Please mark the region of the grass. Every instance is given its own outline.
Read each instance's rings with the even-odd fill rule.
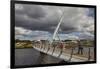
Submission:
[[[23,41],[25,42],[18,41],[20,42],[16,42],[15,47],[17,49],[19,49],[22,48],[20,49],[25,48],[34,48],[32,46],[32,42]]]
[[[33,48],[32,45],[33,47],[32,42],[33,41],[25,40],[16,40],[15,47],[15,48],[19,48],[17,49],[22,48]],[[89,41],[85,40],[84,41],[80,41],[81,45],[81,46],[86,47],[93,47],[94,46],[93,41],[91,41],[87,40]],[[69,42],[71,41],[68,42],[67,40],[65,45],[64,43],[64,47],[68,49],[76,47],[78,47],[78,44],[77,43]]]

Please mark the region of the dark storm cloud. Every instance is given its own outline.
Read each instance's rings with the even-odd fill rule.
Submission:
[[[19,7],[16,9],[15,10],[15,25],[19,27],[23,27],[27,29],[34,30],[41,30],[46,31],[53,32],[59,21],[59,19],[60,17],[58,16],[62,14],[57,14],[55,10],[55,9],[49,11],[49,9],[48,11],[43,8],[43,7],[35,5],[15,5]],[[75,28],[73,27],[68,27],[70,26],[67,27],[63,25],[62,24],[61,28],[64,32],[65,29],[66,31],[71,30],[75,30]],[[49,18],[47,13],[51,12],[50,11],[54,11],[55,12],[52,18],[52,16],[49,16]]]
[[[15,14],[26,15],[33,18],[37,18],[44,17],[45,16],[45,12],[44,11],[40,6],[34,5],[22,5],[22,8],[20,9],[15,9]]]
[[[55,29],[50,28],[54,26],[55,27],[56,26],[58,22],[56,18],[55,20],[53,19],[54,20],[46,19],[46,17],[47,13],[45,11],[41,6],[33,5],[16,5],[17,8],[15,8],[15,25],[18,27],[23,27],[27,29],[34,30],[41,30],[48,31],[52,31]],[[44,17],[45,19],[43,19]]]
[[[95,15],[95,9],[94,8],[90,8],[89,11],[88,16],[90,16],[94,17]]]
[[[15,7],[15,23],[16,27],[23,27],[23,28],[35,31],[36,30],[44,31],[53,32],[55,29],[60,19],[61,13],[61,9],[59,12],[58,8],[60,7],[50,7],[48,6],[34,5],[18,4],[16,4]],[[59,30],[60,30],[60,32],[66,33],[75,31],[79,31],[83,29],[84,29],[84,25],[86,25],[86,23],[88,28],[88,23],[87,23],[89,19],[88,20],[88,16],[86,16],[86,14],[85,10],[88,10],[86,9],[81,9],[77,8],[79,9],[73,8],[66,8],[65,11],[66,9],[65,17],[63,19],[63,24],[62,22],[61,26]],[[90,19],[90,21],[92,20],[94,19]],[[92,11],[91,14],[92,16]],[[90,30],[89,28],[88,30]]]

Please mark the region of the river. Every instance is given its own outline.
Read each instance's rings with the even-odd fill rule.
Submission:
[[[33,48],[28,48],[30,49],[15,49],[15,66],[19,66],[23,65],[21,66],[28,65],[37,65],[40,64],[38,65],[42,64],[46,64],[59,63],[63,61],[63,60],[60,59],[46,54],[42,53],[41,53]],[[90,54],[93,59],[94,55],[94,48],[91,47],[90,50],[91,50]],[[88,48],[84,48],[84,52],[82,52],[88,55]],[[73,52],[77,52],[77,48],[76,50]]]
[[[53,57],[52,56],[41,53],[33,48],[29,48],[31,49],[15,49],[15,66],[19,66],[23,65],[21,66],[26,65],[33,65],[44,64],[57,63],[61,62],[63,60]]]

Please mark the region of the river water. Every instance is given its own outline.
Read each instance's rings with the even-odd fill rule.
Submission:
[[[43,53],[41,53],[33,48],[28,48],[30,49],[15,49],[15,66],[19,66],[23,65],[21,66],[28,65],[36,65],[40,64],[38,65],[42,64],[46,64],[59,63],[63,61],[63,60],[60,59],[49,55],[47,55]],[[90,54],[93,58],[94,56],[94,48],[91,47],[90,50],[91,50]],[[88,55],[88,48],[84,48],[84,53]],[[77,52],[77,49],[74,51]]]
[[[21,66],[26,65],[33,65],[44,64],[57,63],[61,62],[63,60],[53,57],[52,56],[41,53],[33,48],[29,48],[31,49],[15,49],[15,66],[19,66],[23,65]]]

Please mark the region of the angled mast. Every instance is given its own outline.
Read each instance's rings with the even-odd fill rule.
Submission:
[[[53,39],[54,41],[56,36],[58,32],[58,31],[63,19],[64,13],[64,11],[63,11],[59,22],[54,32],[52,40]]]

